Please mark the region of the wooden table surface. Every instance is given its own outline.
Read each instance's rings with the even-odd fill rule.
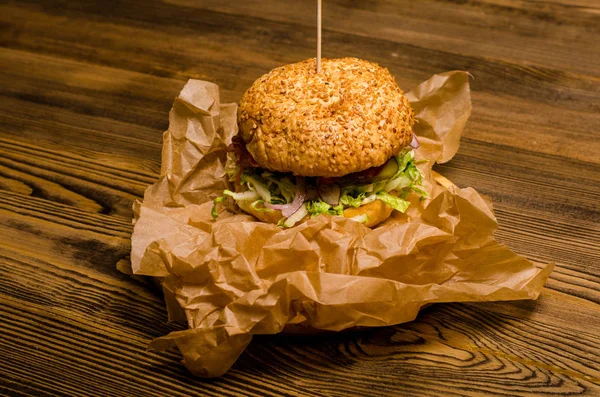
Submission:
[[[0,396],[252,396],[349,396],[600,395],[600,57],[600,3],[596,0],[411,0],[324,0],[323,54],[327,57],[355,56],[375,61],[389,68],[406,91],[433,74],[458,68],[472,73],[473,112],[456,158],[435,169],[461,187],[470,186],[492,197],[500,224],[497,238],[522,255],[540,263],[555,262],[557,266],[539,300],[480,304],[438,304],[424,310],[416,321],[398,326],[314,337],[258,336],[227,375],[211,380],[193,378],[180,363],[179,352],[158,353],[145,351],[150,340],[182,327],[168,322],[161,294],[152,283],[120,273],[115,265],[129,256],[133,202],[159,175],[162,132],[167,128],[171,103],[188,78],[206,79],[221,85],[222,101],[237,101],[253,80],[277,66],[315,56],[315,1],[127,0],[10,0],[1,4],[0,203]]]

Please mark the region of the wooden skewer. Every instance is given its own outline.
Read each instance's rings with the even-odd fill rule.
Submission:
[[[317,73],[320,73],[321,67],[321,35],[322,5],[322,0],[317,0]]]

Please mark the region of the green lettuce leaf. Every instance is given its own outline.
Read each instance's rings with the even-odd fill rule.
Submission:
[[[311,218],[321,214],[325,214],[336,215],[340,216],[343,215],[344,205],[340,204],[336,206],[332,206],[324,201],[318,200],[313,200],[308,202],[307,203],[307,211]]]
[[[344,207],[342,204],[339,204],[339,205],[332,207],[328,210],[328,213],[332,215],[342,216],[343,215]]]
[[[217,205],[227,199],[227,195],[223,195],[223,196],[216,197],[213,201],[213,207],[212,205],[211,215],[213,219],[217,219],[218,216]]]
[[[371,184],[359,185],[346,185],[341,187],[341,196],[348,195],[353,197],[357,197],[362,194],[363,195],[367,193],[372,192],[374,188],[374,184],[370,183]]]
[[[365,193],[361,193],[354,197],[350,194],[346,194],[340,197],[340,204],[347,207],[353,207],[357,208],[361,206],[365,195]]]
[[[266,184],[260,178],[250,175],[245,178],[248,185],[251,189],[256,191],[265,202],[271,203],[271,194]]]
[[[308,213],[311,218],[321,214],[326,213],[332,208],[329,204],[320,200],[315,200],[307,203],[307,207],[306,208],[308,212]]]
[[[395,209],[403,213],[407,210],[410,205],[410,202],[389,194],[385,192],[380,192],[376,194],[378,199],[383,201]]]
[[[264,201],[262,200],[257,200],[251,203],[251,207],[255,210],[259,212],[272,212],[273,210],[269,208],[264,207]],[[260,204],[262,206],[257,206]]]
[[[277,204],[275,203],[287,204],[292,202],[295,195],[296,185],[289,176],[276,175],[271,172],[266,171],[261,175],[267,184],[272,196],[272,203]]]
[[[233,192],[229,190],[224,190],[223,193],[224,196],[229,196],[233,198],[234,200],[239,201],[254,201],[260,199],[260,195],[255,191]]]

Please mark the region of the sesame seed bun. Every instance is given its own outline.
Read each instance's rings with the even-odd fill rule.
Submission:
[[[303,176],[337,177],[379,166],[411,142],[414,114],[408,100],[388,70],[374,63],[354,58],[323,59],[320,73],[316,73],[316,60],[311,59],[277,68],[255,81],[241,99],[238,111],[238,127],[247,149],[260,166],[273,171],[288,172]]]

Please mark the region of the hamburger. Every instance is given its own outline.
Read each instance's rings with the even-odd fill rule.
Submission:
[[[259,78],[242,96],[238,110],[238,132],[228,149],[226,170],[233,188],[214,200],[213,217],[218,217],[217,205],[230,196],[241,209],[262,221],[290,227],[309,218],[323,214],[351,218],[372,227],[387,219],[394,210],[405,212],[410,203],[406,198],[412,193],[424,198],[426,194],[421,187],[423,176],[416,164],[413,150],[419,145],[413,132],[414,113],[407,98],[388,70],[374,63],[355,58],[322,59],[320,72],[316,72],[316,59],[311,59],[277,68]]]

